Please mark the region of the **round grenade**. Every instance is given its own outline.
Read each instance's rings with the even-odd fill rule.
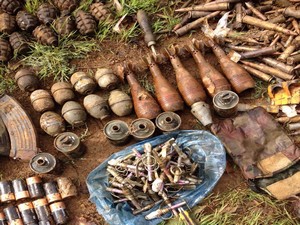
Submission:
[[[90,94],[92,95],[87,95],[84,99],[83,104],[88,113],[93,117],[99,119],[103,120],[110,116],[110,112],[108,104],[106,100],[99,96],[94,94]]]
[[[12,181],[12,183],[14,191],[15,198],[16,200],[29,198],[30,197],[25,180],[21,179],[16,179]]]
[[[4,39],[0,38],[0,62],[5,62],[9,61],[12,56],[12,50],[10,45],[9,42]]]
[[[20,204],[19,203],[18,208],[20,213],[23,221],[24,225],[30,225],[37,224],[38,220],[37,221],[37,217],[35,213],[33,204],[31,202],[28,202]]]
[[[54,0],[53,2],[57,8],[61,11],[66,11],[70,13],[70,12],[74,11],[77,7],[77,0]]]
[[[65,131],[65,122],[63,118],[58,114],[54,112],[50,111],[46,111],[48,112],[43,113],[40,118],[40,125],[43,130],[49,135],[54,137],[61,133]]]
[[[40,44],[52,46],[56,46],[58,45],[58,41],[57,37],[54,32],[51,28],[46,26],[47,25],[40,25],[35,28],[33,32],[33,36],[38,40],[36,41],[40,43]]]
[[[65,204],[62,202],[57,202],[50,205],[50,209],[52,214],[52,216],[55,222],[55,224],[60,225],[67,224],[67,223],[69,220],[68,214],[67,213]]]
[[[52,172],[55,173],[58,167],[57,166],[57,162],[54,156],[48,153],[43,152],[37,154],[30,160],[29,164],[32,171],[39,174],[44,174]]]
[[[125,92],[118,90],[113,90],[112,92],[111,90],[109,97],[108,102],[111,109],[116,115],[121,116],[125,116],[131,114],[133,108],[133,104],[131,99],[129,95],[128,96]]]
[[[103,3],[99,2],[95,3],[94,3],[90,5],[90,12],[94,17],[97,21],[104,21],[110,18],[111,16],[111,14],[107,8]]]
[[[26,37],[22,35],[22,34],[18,32],[15,32],[11,34],[9,38],[9,41],[13,49],[15,54],[24,54],[28,52],[29,50],[29,45]]]
[[[74,133],[70,132],[65,132],[60,134],[55,138],[54,142],[54,146],[58,151],[71,158],[77,158],[81,156],[82,156],[85,151],[85,149],[81,146],[81,142],[79,137]]]
[[[97,82],[100,87],[100,88],[111,91],[111,90],[116,89],[119,83],[119,78],[113,73],[112,69],[108,68],[98,68],[95,74],[95,78]]]
[[[0,225],[7,225],[6,219],[4,213],[0,212]]]
[[[73,91],[71,83],[67,82],[58,82],[54,84],[53,84],[51,88],[51,92],[54,99],[58,104],[62,105],[66,102],[75,98],[75,95]]]
[[[8,223],[8,224],[13,225],[24,225],[24,224],[21,217],[20,213],[17,207],[13,206],[9,206],[9,207],[3,209],[3,211],[5,215],[6,219]]]
[[[14,192],[13,191],[13,187],[11,181],[0,181],[0,198],[1,202],[10,202],[14,200],[15,200]]]
[[[28,189],[30,196],[30,197],[35,199],[37,198],[41,198],[45,196],[45,192],[44,191],[41,177],[37,176],[32,176],[34,177],[30,177],[26,178],[26,181]]]
[[[57,33],[62,36],[66,36],[68,35],[75,30],[76,26],[75,21],[72,16],[63,16],[55,20],[54,25]]]
[[[178,130],[181,124],[181,119],[179,115],[173,112],[164,112],[160,114],[159,114],[156,119],[155,121],[156,125],[160,130],[165,132],[169,132],[173,131]]]
[[[111,143],[115,145],[120,145],[124,144],[128,141],[130,136],[129,129],[127,123],[124,122],[120,120],[112,120],[105,125],[103,129],[104,134],[108,140],[110,140]]]
[[[82,126],[85,123],[87,115],[84,109],[78,102],[73,101],[69,101],[65,103],[62,108],[62,115],[66,121],[74,127]]]
[[[17,25],[16,21],[15,16],[10,15],[7,13],[4,12],[0,14],[0,32],[8,34],[10,34],[17,29]]]
[[[21,8],[22,7],[20,1],[16,0],[1,0],[0,3],[0,5],[1,9],[10,14],[14,14],[18,12]]]
[[[57,183],[55,181],[51,181],[51,182],[44,183],[43,187],[44,187],[45,192],[48,203],[51,203],[56,202],[62,200],[62,199],[57,187]]]
[[[23,68],[19,70],[18,70],[16,74],[15,75],[15,79],[19,88],[23,91],[30,92],[31,92],[37,89],[39,85],[39,80],[38,78],[33,71],[33,70],[27,68]]]
[[[16,16],[16,19],[17,23],[21,30],[31,31],[36,27],[38,26],[39,22],[37,17],[33,15],[26,11],[19,11]]]
[[[93,93],[96,87],[96,84],[94,80],[84,72],[76,72],[71,76],[70,80],[75,90],[79,93],[83,95],[87,95]]]
[[[53,5],[46,3],[44,3],[39,6],[36,13],[37,13],[37,16],[40,22],[46,25],[48,25],[52,23],[55,19],[57,17],[58,13],[57,9]]]
[[[31,93],[30,97],[31,103],[33,107],[37,112],[41,112],[42,113],[46,111],[52,110],[55,108],[55,104],[50,93],[47,91],[42,89],[38,89]]]
[[[70,178],[66,177],[59,177],[56,179],[57,183],[58,189],[61,195],[62,199],[65,199],[71,197],[77,196],[77,189],[76,187]]]
[[[39,221],[42,222],[40,221],[50,222],[48,223],[44,223],[51,225],[50,221],[52,221],[51,213],[49,208],[48,207],[48,202],[46,198],[40,198],[42,199],[38,199],[32,202],[35,210],[35,212]],[[39,223],[39,225],[43,224],[41,223]]]
[[[76,23],[77,28],[82,35],[89,35],[95,33],[96,27],[97,29],[97,24],[93,16],[89,13],[82,10],[78,10],[75,17]]]

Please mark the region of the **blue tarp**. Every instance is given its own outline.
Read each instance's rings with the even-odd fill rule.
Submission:
[[[195,163],[196,162],[205,166],[203,183],[200,184],[193,190],[179,192],[181,197],[177,202],[184,200],[188,203],[189,207],[193,207],[209,194],[220,178],[224,171],[226,163],[226,155],[223,146],[218,138],[206,131],[194,130],[182,130],[161,135],[132,145],[119,152],[113,154],[90,173],[87,179],[87,184],[90,195],[90,199],[96,206],[98,211],[110,225],[155,225],[162,221],[161,219],[157,219],[149,221],[145,220],[145,216],[160,206],[157,206],[147,211],[135,216],[131,213],[130,206],[126,203],[113,204],[113,198],[109,192],[104,189],[109,186],[108,181],[108,173],[106,169],[109,160],[116,158],[123,157],[131,153],[133,148],[136,148],[138,151],[143,152],[143,144],[148,141],[153,147],[167,141],[171,138],[175,138],[178,145],[183,149],[187,147],[191,149],[191,157]],[[199,174],[199,176],[203,176],[203,174]]]

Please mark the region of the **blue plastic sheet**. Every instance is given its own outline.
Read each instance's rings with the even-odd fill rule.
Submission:
[[[148,221],[143,217],[159,207],[158,205],[151,209],[135,216],[131,213],[131,209],[127,203],[123,203],[113,204],[113,198],[109,192],[104,189],[109,186],[108,181],[108,173],[106,169],[109,160],[125,156],[132,152],[131,150],[135,147],[138,151],[143,152],[143,143],[148,142],[153,146],[161,144],[167,141],[171,138],[175,138],[178,145],[183,149],[187,147],[191,149],[191,157],[193,161],[203,165],[204,162],[204,176],[203,171],[199,171],[199,176],[204,177],[204,181],[193,190],[185,191],[180,192],[180,198],[175,203],[184,200],[188,203],[189,207],[193,207],[209,194],[220,178],[224,171],[226,163],[226,155],[223,146],[218,138],[206,131],[192,130],[186,130],[182,131],[177,131],[155,137],[135,144],[128,147],[123,150],[112,155],[89,174],[87,181],[88,189],[90,193],[90,199],[96,206],[98,211],[110,225],[155,225],[162,221],[162,219],[157,219]]]

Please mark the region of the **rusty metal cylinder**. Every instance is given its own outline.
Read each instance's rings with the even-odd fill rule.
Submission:
[[[56,136],[60,133],[64,132],[65,130],[65,122],[63,118],[58,114],[54,112],[50,111],[46,111],[48,112],[43,113],[40,118],[40,125],[43,130],[49,135],[52,136]]]
[[[51,182],[44,183],[43,185],[45,192],[47,200],[49,204],[55,202],[62,200],[62,199],[57,187],[57,183],[55,181],[51,181]]]
[[[7,225],[6,219],[5,216],[3,212],[0,212],[0,225]]]
[[[231,9],[232,8],[232,4],[227,2],[220,2],[216,3],[213,3],[198,5],[190,7],[178,9],[174,11],[178,12],[195,11],[226,11]]]
[[[58,82],[54,84],[53,84],[51,88],[51,92],[54,99],[58,104],[62,105],[66,102],[74,99],[75,97],[75,95],[73,91],[72,86],[69,82]]]
[[[244,52],[239,54],[241,55],[241,59],[255,58],[260,56],[269,55],[270,55],[276,52],[277,50],[275,46],[268,46],[270,47],[261,48],[256,50]]]
[[[95,79],[97,82],[100,88],[106,90],[110,91],[116,89],[119,83],[120,82],[118,76],[113,73],[112,69],[108,68],[98,68],[95,74]]]
[[[5,215],[7,221],[9,225],[24,225],[24,224],[21,217],[20,213],[17,207],[13,206],[11,206],[4,208],[3,211]]]
[[[52,155],[48,153],[44,152],[36,154],[32,159],[31,159],[29,164],[32,171],[39,174],[54,173],[56,173],[56,169],[58,168],[58,164],[56,158]]]
[[[60,134],[55,138],[54,143],[54,147],[59,151],[68,157],[73,158],[78,158],[84,154],[84,149],[81,145],[80,139],[75,133],[69,132],[65,132]]]
[[[52,220],[50,209],[48,207],[48,202],[46,198],[41,198],[43,199],[38,199],[32,202],[34,207],[35,212],[39,221],[40,222],[45,222],[47,224],[46,222],[49,222],[49,225],[53,223],[50,223]],[[41,225],[40,223],[38,224]]]
[[[290,45],[286,48],[285,49],[278,58],[279,61],[285,62],[288,57],[293,53],[296,48],[296,45],[292,44]]]
[[[13,190],[12,182],[10,181],[0,181],[0,198],[1,202],[5,203],[6,202],[10,202],[15,200],[15,196]]]
[[[38,112],[42,113],[46,111],[52,110],[55,108],[55,104],[50,93],[47,91],[42,89],[38,89],[31,93],[30,97],[31,103],[34,109]]]
[[[110,93],[108,101],[110,107],[113,112],[114,113],[118,116],[123,116],[130,115],[132,111],[133,107],[132,101],[129,95],[128,95],[124,92],[120,90],[114,90],[110,92]]]
[[[113,120],[107,123],[106,123],[103,129],[104,134],[109,141],[113,144],[116,145],[120,145],[124,144],[128,141],[130,136],[128,124],[120,120]]]
[[[268,82],[272,82],[270,81],[274,80],[274,77],[269,75],[270,74],[267,74],[251,67],[246,65],[242,65],[242,67],[248,71],[249,73],[258,78],[262,80]]]
[[[162,131],[165,132],[169,132],[173,131],[178,130],[181,124],[181,119],[179,115],[173,112],[164,112],[157,116],[157,117],[155,121],[156,126]]]
[[[57,225],[68,224],[66,223],[70,220],[69,219],[68,213],[67,213],[65,204],[62,202],[57,202],[50,205],[50,209],[52,214],[52,216],[54,220]]]
[[[85,97],[83,101],[83,104],[87,112],[94,118],[103,120],[108,118],[109,116],[110,118],[110,110],[107,101],[99,95],[91,94]]]
[[[42,179],[38,176],[34,176],[26,179],[26,181],[29,193],[31,198],[35,199],[37,198],[41,198],[45,196],[45,193],[43,187]]]
[[[291,74],[293,73],[293,68],[294,70],[293,66],[291,66],[284,64],[284,63],[272,58],[263,58],[260,60],[268,65],[278,69],[286,73]]]
[[[27,68],[23,68],[19,70],[18,70],[16,74],[15,75],[15,79],[19,88],[23,91],[30,92],[34,91],[35,90],[39,87],[39,80],[38,78],[32,70]]]
[[[78,102],[73,101],[69,101],[65,103],[62,108],[62,115],[65,120],[74,127],[78,127],[84,125],[85,121],[86,121],[87,115],[84,109]]]
[[[93,93],[96,87],[96,84],[94,80],[84,72],[76,72],[71,76],[70,80],[75,90],[79,93],[83,95],[87,95]]]
[[[37,217],[34,210],[33,204],[31,202],[28,202],[20,204],[19,203],[18,208],[20,213],[23,221],[24,225],[37,225],[38,223]]]
[[[138,118],[140,119],[133,120],[129,126],[129,130],[131,135],[137,140],[143,140],[152,137],[155,131],[155,125],[151,120],[143,118]]]
[[[300,54],[296,54],[298,55],[291,56],[286,59],[288,60],[286,60],[288,65],[292,65],[300,62]]]
[[[70,178],[66,177],[57,177],[56,180],[59,192],[60,192],[62,199],[64,199],[77,196],[77,189],[76,187]]]
[[[15,198],[16,200],[25,199],[30,197],[29,193],[25,180],[21,179],[16,179],[12,181],[12,183],[14,191]]]
[[[237,113],[237,107],[239,100],[239,98],[237,94],[231,91],[221,91],[223,92],[219,92],[213,99],[213,104],[214,108],[218,115],[225,118],[233,116]]]
[[[284,16],[298,18],[296,19],[300,19],[300,7],[298,6],[290,6],[292,7],[287,7],[283,12]]]

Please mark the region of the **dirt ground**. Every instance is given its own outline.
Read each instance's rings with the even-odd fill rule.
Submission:
[[[72,220],[69,224],[74,224],[81,216],[100,225],[106,224],[102,218],[97,212],[95,206],[89,202],[89,194],[85,184],[85,179],[89,173],[109,156],[113,153],[119,151],[126,146],[114,146],[106,139],[102,131],[105,123],[88,116],[87,127],[73,129],[68,126],[68,131],[74,132],[80,136],[84,136],[83,142],[87,150],[85,154],[82,158],[71,161],[59,152],[54,149],[53,142],[54,138],[49,136],[40,128],[39,123],[40,114],[34,111],[30,103],[29,94],[17,90],[12,94],[16,99],[20,101],[24,108],[30,116],[37,130],[38,143],[41,151],[50,153],[56,156],[62,166],[61,175],[70,177],[74,180],[79,191],[78,197],[66,200],[67,209]],[[90,55],[87,59],[73,62],[77,66],[77,70],[82,70],[86,71],[91,70],[95,71],[96,67],[107,66],[113,66],[125,60],[131,59],[134,61],[149,52],[141,39],[129,44],[125,44],[108,42],[99,45],[99,51]],[[15,161],[5,157],[1,157],[0,168],[2,179],[12,180],[16,178],[25,178],[34,174],[26,163]],[[221,192],[226,189],[238,186],[242,186],[246,188],[246,184],[237,168],[228,173],[225,173],[215,188],[214,192]],[[184,111],[177,113],[181,116],[182,122],[180,129],[201,129],[202,127],[192,115],[186,105]],[[170,64],[161,67],[165,76],[175,85],[175,78]],[[197,70],[195,64],[191,58],[183,60],[184,65],[193,75],[197,76]],[[133,112],[130,116],[120,118],[113,116],[109,119],[119,119],[128,123],[136,117]],[[171,38],[166,42],[159,41],[158,46],[167,46],[171,43],[175,43],[175,39]],[[46,89],[50,90],[52,83],[51,81],[44,81],[41,86]],[[176,40],[177,43],[186,43],[191,40],[189,37]],[[56,177],[56,175],[43,175],[44,180],[50,180]],[[77,95],[77,100],[82,103],[83,96]],[[97,93],[106,96],[108,94],[98,90]],[[145,71],[146,74],[151,80],[149,71]],[[57,104],[56,112],[60,112],[60,108]],[[133,138],[127,145],[135,143]],[[212,64],[216,64],[216,60],[210,60]],[[2,204],[1,208],[6,207]]]

